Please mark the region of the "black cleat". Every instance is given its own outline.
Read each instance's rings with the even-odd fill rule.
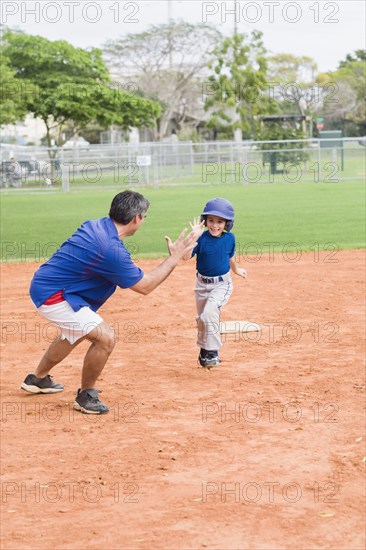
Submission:
[[[203,356],[201,352],[199,355],[198,360],[200,364],[202,367],[211,368],[220,364],[221,362],[220,358],[218,357],[217,352],[209,352],[209,351],[204,355]]]
[[[103,414],[109,412],[109,408],[98,399],[99,390],[93,388],[89,389],[83,390],[78,389],[76,398],[74,404],[74,409],[86,414]]]
[[[47,394],[54,393],[62,392],[64,390],[64,386],[61,384],[53,381],[51,375],[47,375],[43,378],[39,378],[33,374],[29,374],[21,385],[21,389],[34,394],[41,393]]]

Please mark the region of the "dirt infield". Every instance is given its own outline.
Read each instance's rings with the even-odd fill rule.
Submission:
[[[365,443],[364,308],[365,251],[358,250],[333,253],[302,253],[299,258],[278,254],[247,261],[248,281],[234,277],[235,290],[221,320],[248,320],[261,324],[262,332],[227,335],[220,366],[210,371],[198,367],[195,340],[194,263],[182,263],[163,285],[146,298],[129,291],[117,291],[100,312],[118,331],[119,340],[98,385],[112,412],[102,417],[88,417],[72,410],[73,395],[79,384],[81,360],[88,343],[84,342],[53,373],[56,380],[66,384],[63,394],[33,396],[18,389],[26,373],[33,371],[53,332],[33,309],[27,291],[36,264],[2,265],[2,328],[1,351],[2,550],[76,549],[151,549],[310,550],[315,549],[360,550],[365,547],[364,492]],[[140,261],[141,267],[148,271],[157,261]]]

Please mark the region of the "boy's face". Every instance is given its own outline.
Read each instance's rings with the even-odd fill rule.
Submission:
[[[210,234],[215,237],[220,237],[222,234],[225,228],[226,224],[226,220],[217,216],[213,215],[207,215],[206,222],[207,227]]]

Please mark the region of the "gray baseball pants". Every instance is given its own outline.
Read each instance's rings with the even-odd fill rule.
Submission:
[[[197,273],[195,292],[197,315],[197,345],[201,348],[213,351],[217,351],[223,346],[220,334],[220,313],[221,307],[227,303],[233,291],[233,288],[230,271],[228,273],[219,277],[204,277]]]

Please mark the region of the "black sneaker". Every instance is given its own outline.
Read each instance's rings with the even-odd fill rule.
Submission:
[[[92,388],[90,389],[82,390],[78,389],[76,398],[74,404],[74,409],[82,412],[88,414],[103,414],[109,411],[108,407],[100,401],[99,402],[98,396],[99,390]]]
[[[61,384],[53,381],[51,375],[47,375],[43,378],[39,378],[33,374],[29,374],[21,385],[21,389],[31,393],[43,393],[45,394],[61,392],[64,390],[64,386]]]
[[[201,366],[209,368],[219,365],[221,361],[217,353],[218,352],[213,352],[207,351],[203,356],[202,351],[199,355],[198,360]]]

